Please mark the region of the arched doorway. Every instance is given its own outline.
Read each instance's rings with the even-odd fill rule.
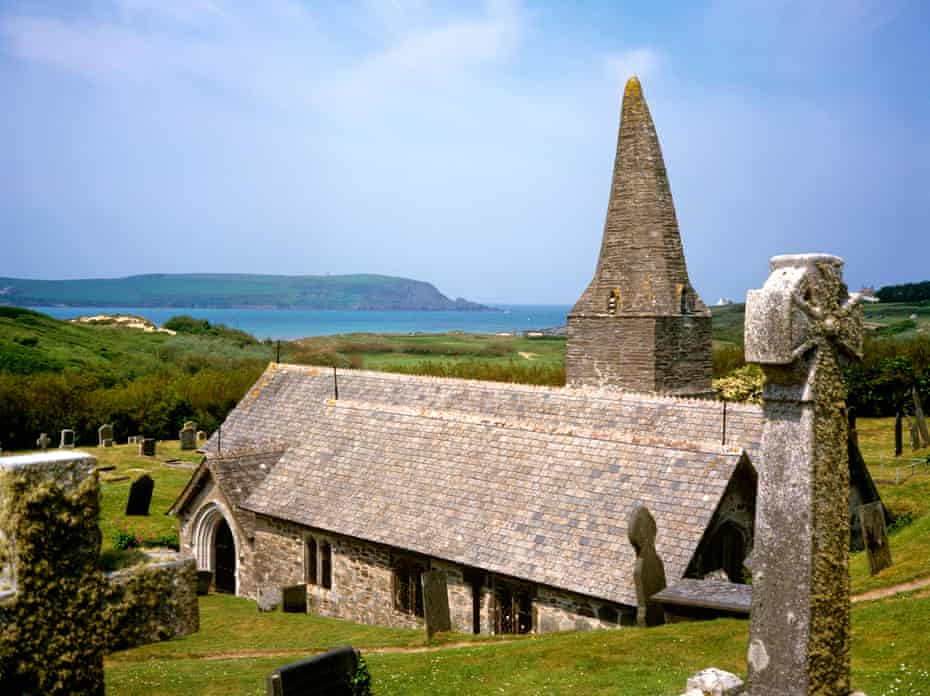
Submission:
[[[217,592],[236,593],[236,554],[232,531],[224,517],[217,525],[214,537],[214,585]]]

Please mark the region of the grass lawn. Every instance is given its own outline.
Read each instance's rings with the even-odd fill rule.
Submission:
[[[312,616],[280,613],[259,614],[251,601],[213,594],[201,600],[201,632],[193,636],[115,654],[107,658],[106,673],[109,694],[264,694],[264,676],[276,667],[328,648],[349,644],[361,649],[370,666],[376,695],[409,694],[583,694],[676,695],[682,692],[686,677],[704,667],[713,665],[744,675],[749,622],[734,620],[676,624],[648,630],[635,629],[522,637],[442,648],[442,642],[468,640],[468,636],[443,636],[436,650],[417,651],[424,643],[422,632],[360,625]],[[918,593],[853,607],[852,684],[873,696],[896,694],[930,696],[930,651],[926,650],[926,626],[930,611],[930,595]]]

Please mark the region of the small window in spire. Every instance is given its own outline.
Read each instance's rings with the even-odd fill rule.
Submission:
[[[690,312],[689,293],[687,286],[682,286],[680,293],[680,314],[686,314]]]
[[[616,315],[619,295],[618,291],[614,288],[610,293],[608,300],[607,307],[607,313],[610,315]]]

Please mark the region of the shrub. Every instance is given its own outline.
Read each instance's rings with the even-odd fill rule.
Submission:
[[[112,536],[113,548],[117,551],[123,551],[129,549],[137,548],[141,545],[141,541],[135,532],[122,527]]]

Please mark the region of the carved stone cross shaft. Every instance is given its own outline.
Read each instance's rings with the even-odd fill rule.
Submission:
[[[861,356],[862,313],[858,297],[850,297],[842,278],[843,259],[828,254],[777,256],[771,261],[771,273],[762,290],[750,291],[747,299],[745,336],[746,360],[761,365],[767,379],[763,392],[764,427],[759,471],[749,661],[749,695],[754,696],[846,696],[849,692],[848,460],[845,391],[839,360]]]

